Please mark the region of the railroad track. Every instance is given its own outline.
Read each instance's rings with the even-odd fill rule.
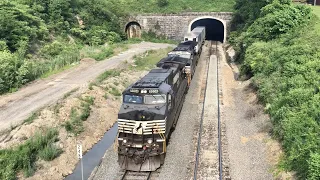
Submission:
[[[150,180],[152,172],[138,172],[130,171],[126,170],[123,175],[121,179],[122,180]]]
[[[194,178],[192,179],[196,180],[198,177],[199,160],[201,147],[201,138],[203,134],[204,119],[205,111],[217,111],[217,139],[218,163],[218,172],[219,180],[222,180],[223,175],[222,170],[222,155],[221,134],[221,128],[220,113],[219,86],[219,73],[218,62],[217,65],[217,85],[216,83],[217,91],[217,110],[213,109],[209,110],[205,108],[205,104],[207,100],[206,96],[208,88],[214,88],[212,87],[208,87],[209,68],[210,63],[211,59],[211,55],[216,54],[217,54],[218,50],[217,42],[215,41],[211,41],[210,45],[209,60],[207,63],[207,69],[205,78],[205,82],[203,86],[203,90],[204,89],[202,93],[200,102],[202,103],[202,109],[200,122],[200,126],[198,134],[198,138],[195,161],[194,174]],[[218,60],[218,55],[217,57],[217,62]]]

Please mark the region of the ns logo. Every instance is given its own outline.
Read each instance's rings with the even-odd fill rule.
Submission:
[[[135,125],[134,130],[133,128],[133,133],[138,134],[142,134],[142,131],[143,127],[141,122],[137,122]]]

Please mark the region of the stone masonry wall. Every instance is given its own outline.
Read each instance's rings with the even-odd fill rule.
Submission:
[[[228,12],[193,12],[191,13],[167,14],[147,14],[132,16],[127,19],[124,25],[124,29],[129,22],[137,22],[140,24],[142,31],[147,31],[152,30],[158,34],[162,34],[171,39],[182,40],[185,33],[187,33],[189,28],[190,23],[194,20],[198,18],[205,17],[211,17],[215,19],[219,20],[224,24],[225,28],[225,34],[227,35],[230,24],[232,17],[232,13]]]

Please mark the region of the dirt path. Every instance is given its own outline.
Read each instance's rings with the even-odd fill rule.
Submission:
[[[87,86],[89,81],[94,80],[97,76],[105,71],[105,70],[114,68],[122,62],[131,59],[135,55],[142,53],[147,50],[165,48],[171,45],[167,44],[151,43],[141,42],[143,43],[131,45],[129,50],[122,53],[107,60],[98,62],[92,61],[88,61],[82,62],[80,66],[43,80],[39,80],[29,85],[14,93],[5,95],[0,97],[0,132],[11,128],[18,125],[31,115],[31,113],[47,105],[53,104],[58,100],[63,97],[63,95],[76,88],[85,89]]]

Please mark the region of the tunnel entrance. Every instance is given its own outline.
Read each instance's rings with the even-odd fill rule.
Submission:
[[[226,28],[223,22],[222,21],[212,17],[201,17],[192,21],[189,26],[189,31],[191,31],[198,26],[205,26],[206,28],[206,40],[211,40],[216,41],[225,42],[226,36]]]
[[[139,23],[137,22],[130,22],[126,25],[125,30],[126,33],[128,38],[141,38],[141,27]]]

